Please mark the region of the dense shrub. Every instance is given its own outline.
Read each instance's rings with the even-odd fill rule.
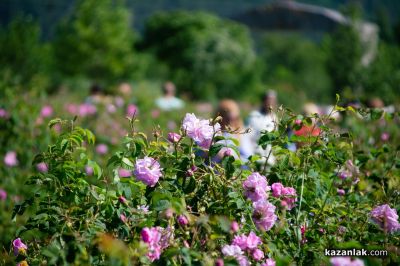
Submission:
[[[95,137],[91,132],[76,125],[75,121],[51,120],[50,127],[61,125],[61,131],[56,141],[34,159],[34,164],[45,162],[47,169],[31,176],[26,182],[33,191],[23,203],[15,205],[14,216],[26,212],[29,219],[16,233],[15,252],[18,261],[26,261],[30,264],[96,264],[130,265],[137,264],[199,264],[212,265],[224,260],[227,265],[248,261],[256,265],[275,260],[281,265],[294,264],[327,264],[330,258],[323,256],[325,248],[346,248],[387,249],[390,255],[383,258],[362,258],[373,264],[399,262],[395,247],[400,244],[398,217],[384,203],[395,209],[399,207],[398,184],[399,165],[398,146],[385,144],[389,141],[397,142],[400,136],[387,132],[385,138],[377,136],[373,149],[353,136],[345,127],[338,129],[329,115],[307,117],[299,116],[281,108],[278,112],[279,121],[275,131],[263,134],[259,141],[260,146],[272,145],[278,163],[272,166],[261,163],[258,156],[252,156],[243,161],[237,157],[237,141],[221,134],[218,119],[202,120],[190,114],[185,115],[181,129],[168,134],[156,128],[152,138],[138,131],[136,118],[130,119],[130,130],[119,149],[108,161],[107,167],[101,168],[88,152]],[[380,110],[360,110],[353,115],[354,109],[348,108],[351,125],[379,123],[383,129],[386,124],[398,123],[398,114],[385,114]],[[303,127],[319,128],[319,134],[287,137],[288,127],[296,129]],[[383,224],[379,222],[385,209],[392,219]],[[298,150],[294,152],[286,148],[289,142],[299,143]],[[336,105],[335,110],[344,114],[344,108]]]
[[[6,84],[29,86],[28,84],[36,84],[40,86],[47,86],[50,78],[48,72],[52,62],[50,46],[40,41],[40,27],[31,17],[17,17],[5,27],[0,29],[0,73],[2,86]],[[5,90],[1,87],[0,91]]]
[[[103,81],[108,82],[132,76],[136,65],[136,57],[133,51],[134,32],[131,28],[131,13],[118,1],[104,0],[96,1],[91,0],[87,1],[77,1],[74,12],[60,24],[54,44],[55,58],[59,69],[64,75],[71,76],[82,75],[98,82]]]
[[[330,78],[327,72],[326,65],[326,55],[321,46],[298,35],[268,34],[263,39],[260,46],[260,57],[263,62],[264,68],[262,77],[264,81],[272,87],[280,88],[284,83],[293,86],[292,94],[304,94],[304,98],[315,101],[322,102],[331,102],[333,93]],[[284,106],[294,106],[298,105],[298,98],[292,99],[286,97],[282,97]],[[284,96],[291,92],[286,92],[281,89],[280,90]],[[294,45],[297,49],[292,49]]]
[[[171,71],[172,78],[177,84],[179,89],[198,99],[229,96],[238,97],[249,91],[254,84],[256,78],[254,68],[255,56],[248,30],[240,24],[219,18],[213,15],[201,12],[191,12],[177,11],[168,13],[164,12],[153,15],[146,23],[142,47],[152,52],[163,62],[167,63]]]

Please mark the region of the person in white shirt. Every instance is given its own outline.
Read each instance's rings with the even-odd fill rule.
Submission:
[[[258,145],[258,141],[260,138],[263,131],[271,132],[276,129],[277,125],[277,118],[275,112],[277,105],[277,96],[276,92],[272,90],[268,90],[262,97],[262,105],[260,110],[255,110],[251,112],[248,118],[248,126],[251,130],[250,134],[251,148],[253,154],[258,155],[262,157],[259,161],[259,163],[265,163],[265,161],[268,157],[268,164],[271,165],[275,164],[275,158],[273,154],[271,145],[268,145],[266,149],[264,149]]]
[[[156,106],[163,111],[168,111],[180,109],[184,107],[184,102],[180,99],[175,96],[176,89],[175,84],[169,81],[165,83],[164,83],[162,88],[164,96],[157,99],[156,100]]]

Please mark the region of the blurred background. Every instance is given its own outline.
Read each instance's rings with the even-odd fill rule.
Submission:
[[[179,97],[189,101],[205,101],[212,103],[222,98],[229,97],[253,104],[258,102],[260,95],[268,89],[277,90],[279,102],[295,110],[300,110],[303,102],[333,103],[337,92],[350,101],[366,102],[372,97],[379,97],[386,105],[399,101],[400,81],[400,1],[392,0],[361,0],[357,1],[335,0],[281,1],[255,0],[155,0],[151,1],[143,0],[1,0],[0,5],[0,89],[3,93],[7,87],[17,91],[33,90],[53,96],[63,91],[70,97],[82,97],[88,94],[93,83],[99,85],[105,94],[116,94],[119,83],[128,82],[132,87],[133,93],[156,95],[161,95],[160,85],[168,79],[175,83]]]

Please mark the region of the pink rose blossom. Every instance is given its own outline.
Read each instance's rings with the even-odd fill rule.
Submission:
[[[107,112],[111,114],[116,112],[117,110],[116,106],[113,104],[109,104],[106,106]]]
[[[154,227],[153,228],[149,228],[145,227],[147,228],[142,229],[141,234],[142,239],[148,246],[149,252],[147,253],[147,257],[152,261],[159,259],[159,258],[161,254],[161,247],[159,243],[161,239],[161,234],[158,229]]]
[[[259,266],[275,266],[276,264],[275,260],[274,260],[270,258],[268,258],[264,263]]]
[[[258,248],[256,247],[262,243],[262,242],[260,238],[253,232],[250,232],[248,236],[247,236],[244,234],[237,236],[235,236],[232,242],[233,245],[236,245],[240,247],[243,251],[248,250],[252,250]]]
[[[108,146],[105,144],[98,144],[96,147],[96,152],[101,155],[103,155],[107,153],[108,151]]]
[[[9,118],[9,114],[5,109],[1,108],[0,109],[0,118],[7,119]]]
[[[141,234],[142,239],[148,246],[148,251],[147,256],[152,262],[155,260],[159,259],[162,251],[163,250],[169,246],[170,239],[172,239],[173,235],[171,229],[169,227],[165,229],[160,227],[156,227],[148,228],[147,227],[142,229]]]
[[[129,104],[127,107],[126,112],[126,116],[129,117],[134,117],[132,116],[137,115],[138,111],[138,110],[137,106],[133,104]]]
[[[75,104],[70,104],[72,103],[68,104],[65,107],[65,108],[69,114],[70,113],[72,115],[77,115],[78,113],[78,109],[79,109],[77,105]]]
[[[301,125],[302,124],[302,120],[300,119],[296,119],[294,123],[297,125]]]
[[[186,132],[188,136],[194,140],[196,144],[205,149],[207,149],[210,147],[212,139],[215,133],[220,131],[220,126],[218,123],[214,126],[210,125],[210,120],[201,120],[197,118],[194,114],[187,113],[183,121],[182,128]]]
[[[183,242],[185,248],[190,248],[190,244],[185,240]]]
[[[38,163],[36,166],[37,170],[42,173],[47,173],[48,171],[48,167],[46,163],[44,162],[40,162],[42,163]]]
[[[381,134],[381,140],[384,142],[388,141],[390,136],[389,133],[385,132]]]
[[[295,205],[296,200],[297,202],[296,194],[297,196],[296,191],[294,188],[290,187],[286,187],[282,189],[282,194],[283,198],[281,202],[281,205],[285,207],[289,210],[291,210]]]
[[[184,215],[179,215],[177,220],[180,225],[182,226],[186,226],[189,222],[186,216]]]
[[[115,96],[115,105],[118,107],[122,107],[124,104],[124,99],[121,97],[117,96],[116,98]]]
[[[340,172],[339,173],[339,178],[341,178],[343,180],[348,178],[352,176],[352,174],[348,171],[342,171]]]
[[[40,116],[44,118],[48,118],[48,117],[52,116],[53,112],[53,108],[49,105],[44,105],[46,106],[43,106],[40,112]]]
[[[1,201],[5,201],[7,197],[7,193],[4,189],[0,188],[0,199]]]
[[[345,194],[345,190],[341,189],[337,189],[337,192],[339,196],[344,196]]]
[[[330,259],[330,264],[331,262],[332,266],[364,266],[364,262],[363,261],[359,259],[355,259],[353,260],[349,257],[334,257]]]
[[[280,183],[273,183],[271,186],[272,192],[272,196],[276,197],[280,197],[282,194],[282,189],[285,187]]]
[[[254,260],[259,261],[263,259],[264,258],[264,254],[262,250],[258,249],[254,249],[251,254]]]
[[[137,179],[138,180],[151,187],[154,187],[162,175],[160,164],[154,159],[149,157],[145,157],[142,159],[138,159],[136,163],[134,173]]]
[[[239,266],[249,266],[251,265],[248,260],[246,256],[240,255],[242,256],[238,256],[236,257],[236,261],[237,261]]]
[[[400,225],[398,221],[398,217],[396,209],[392,209],[389,205],[385,204],[376,207],[370,212],[371,220],[379,226],[386,232],[392,233],[399,230],[400,229]]]
[[[239,230],[239,224],[235,221],[233,221],[230,226],[231,231],[235,233],[236,232]]]
[[[92,176],[94,172],[94,170],[91,166],[87,165],[85,167],[85,171],[88,176]]]
[[[171,143],[175,143],[179,142],[182,137],[180,137],[182,136],[176,133],[171,132],[169,133],[168,134],[168,139]]]
[[[127,199],[123,196],[119,196],[118,199],[119,202],[123,204],[127,204]]]
[[[118,171],[118,176],[122,178],[126,178],[132,176],[132,172],[129,170],[123,168],[119,168]]]
[[[160,115],[160,110],[156,109],[153,109],[151,112],[151,117],[154,118],[158,118]]]
[[[235,245],[225,245],[222,249],[221,251],[224,256],[232,256],[234,257],[242,255],[243,253],[242,249],[239,246]]]
[[[20,254],[24,254],[28,248],[22,241],[20,238],[18,238],[14,240],[12,244],[13,244],[13,247],[14,255],[17,256]]]
[[[243,182],[243,187],[245,191],[245,196],[254,202],[267,198],[267,191],[271,190],[270,189],[270,185],[269,187],[265,176],[263,176],[256,172],[255,172],[248,176],[248,177],[244,183]]]
[[[127,217],[123,214],[120,215],[120,220],[124,223],[128,222],[127,221]]]
[[[97,110],[96,106],[92,104],[88,103],[83,103],[85,104],[81,104],[78,108],[78,114],[82,117],[90,116],[96,114]]]
[[[10,167],[17,166],[19,162],[18,163],[17,155],[15,151],[8,151],[5,156],[4,158],[4,162],[6,165],[6,166]]]
[[[277,219],[277,215],[276,217],[275,212],[276,207],[268,201],[260,200],[261,201],[254,202],[253,205],[254,210],[253,213],[252,217],[254,222],[258,229],[267,231],[270,230],[275,223]]]
[[[224,266],[224,260],[220,258],[218,258],[215,262],[215,266]]]

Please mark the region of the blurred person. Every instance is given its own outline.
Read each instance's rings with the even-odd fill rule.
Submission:
[[[381,109],[385,107],[384,103],[381,99],[377,97],[372,97],[374,98],[369,99],[367,103],[367,106],[370,108],[377,108]]]
[[[259,155],[263,158],[258,163],[263,163],[268,158],[268,164],[273,165],[275,162],[275,158],[272,152],[272,148],[270,144],[264,149],[258,145],[258,141],[261,136],[263,131],[271,132],[276,129],[277,117],[275,111],[277,107],[277,93],[273,90],[268,90],[262,97],[262,105],[259,110],[255,110],[251,112],[248,118],[248,125],[251,130],[249,137],[250,137],[252,154]]]
[[[251,143],[249,138],[249,134],[244,133],[244,124],[242,119],[240,115],[240,109],[238,105],[234,100],[229,99],[225,99],[220,101],[216,112],[216,116],[220,116],[222,118],[220,122],[221,128],[225,137],[229,137],[237,139],[239,142],[239,149],[241,159],[246,159],[252,155],[252,150]],[[222,149],[221,152],[223,154],[219,154],[220,158],[224,156],[223,153],[227,151],[228,147],[227,149]],[[234,144],[230,141],[224,141],[227,146]]]
[[[89,96],[86,98],[85,103],[90,104],[97,104],[102,103],[105,101],[105,97],[103,88],[98,84],[94,83],[90,88],[89,92]]]
[[[181,109],[184,107],[184,102],[180,99],[175,96],[176,90],[175,84],[169,81],[164,83],[162,87],[163,95],[163,96],[157,99],[156,100],[156,106],[160,109],[164,111],[167,111]]]
[[[125,98],[129,98],[131,96],[132,92],[132,88],[130,84],[125,82],[119,85],[118,90],[119,94]]]

